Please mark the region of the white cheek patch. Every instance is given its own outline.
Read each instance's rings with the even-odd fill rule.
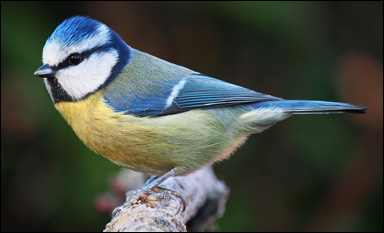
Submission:
[[[108,26],[101,24],[97,30],[97,31],[93,37],[87,38],[81,41],[80,43],[63,45],[58,42],[60,41],[53,41],[48,43],[44,46],[43,53],[43,63],[52,66],[57,66],[61,62],[65,60],[70,54],[75,53],[80,53],[87,50],[100,46],[107,43],[110,39]]]
[[[111,50],[106,53],[96,53],[92,55],[86,59],[76,66],[71,66],[65,69],[59,70],[56,76],[58,81],[62,87],[69,95],[75,99],[80,99],[86,95],[93,92],[107,80],[111,73],[112,69],[117,62],[118,58],[118,54],[116,50]]]

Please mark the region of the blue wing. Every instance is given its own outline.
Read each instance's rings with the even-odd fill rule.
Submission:
[[[161,116],[179,113],[195,109],[220,107],[272,100],[282,100],[279,98],[257,92],[232,84],[200,74],[194,74],[183,77],[178,80],[164,82],[149,95],[145,94],[135,93],[135,98],[122,97],[120,96],[118,100],[111,96],[106,95],[104,98],[108,104],[118,111],[125,111],[126,113],[141,117],[148,116]]]

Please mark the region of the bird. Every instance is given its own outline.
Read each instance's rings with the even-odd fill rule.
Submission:
[[[66,19],[58,26],[46,41],[42,54],[43,65],[35,71],[34,75],[43,78],[46,88],[55,107],[72,128],[80,140],[93,151],[120,166],[153,176],[145,185],[134,191],[126,203],[133,205],[145,194],[149,195],[159,188],[161,183],[170,177],[186,175],[212,164],[227,159],[243,144],[250,135],[262,132],[278,122],[295,114],[366,113],[367,107],[345,103],[309,100],[288,100],[254,91],[244,87],[229,83],[169,62],[131,47],[112,29],[99,21],[86,16],[77,15]],[[178,194],[169,190],[163,191],[181,198]]]

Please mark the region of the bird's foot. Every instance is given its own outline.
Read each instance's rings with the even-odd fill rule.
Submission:
[[[177,215],[180,211],[181,209],[184,213],[186,206],[186,205],[185,201],[182,196],[178,193],[164,188],[159,187],[155,187],[152,191],[147,197],[147,200],[152,201],[158,201],[162,199],[167,199],[171,198],[177,202],[178,204],[178,206],[177,211],[175,215]]]
[[[136,204],[140,201],[145,201],[150,193],[151,192],[143,188],[138,188],[140,189],[128,191],[126,194],[126,202],[122,205],[117,207],[113,210],[112,215],[114,217],[124,208],[135,205]]]
[[[127,196],[126,202],[122,205],[118,207],[117,207],[113,210],[112,215],[114,217],[124,208],[135,205],[135,204],[140,203],[139,202],[148,204],[149,206],[153,207],[153,204],[149,201],[159,201],[163,199],[168,199],[172,198],[174,200],[178,203],[178,209],[175,215],[177,215],[178,214],[180,210],[185,211],[185,209],[186,205],[184,200],[181,195],[173,191],[166,189],[158,187],[156,187],[149,191],[144,188],[142,188],[138,189],[127,192],[126,196]]]

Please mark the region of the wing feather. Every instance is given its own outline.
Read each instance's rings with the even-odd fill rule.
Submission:
[[[179,113],[195,109],[220,107],[252,103],[263,101],[276,100],[281,100],[281,98],[275,97],[257,92],[232,84],[216,79],[200,74],[192,74],[181,78],[176,82],[166,83],[167,88],[165,90],[161,87],[159,87],[160,92],[158,91],[152,95],[143,95],[137,94],[136,98],[127,100],[121,99],[115,102],[112,98],[105,97],[107,103],[119,111],[124,111],[128,114],[131,114],[142,117],[147,116],[155,117]],[[177,88],[177,92],[175,96],[175,88]],[[183,85],[177,85],[182,82]]]

